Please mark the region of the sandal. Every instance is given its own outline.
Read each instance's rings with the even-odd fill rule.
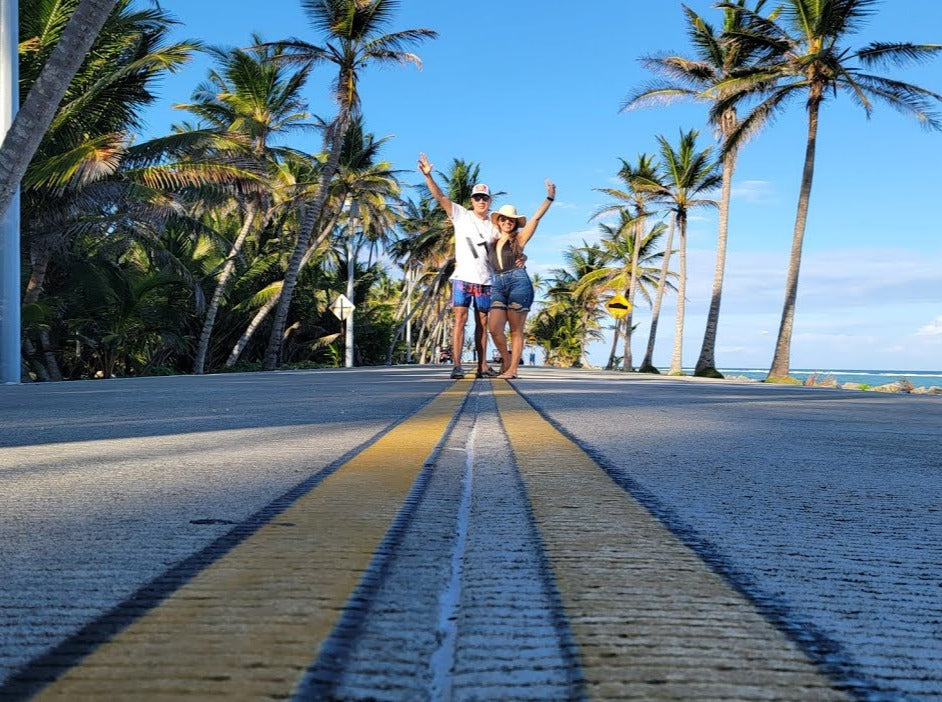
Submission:
[[[498,377],[499,373],[492,368],[488,367],[485,371],[477,370],[475,378],[491,378]]]
[[[501,374],[495,377],[498,377],[496,378],[509,380],[510,379],[516,379],[519,377],[515,374]]]

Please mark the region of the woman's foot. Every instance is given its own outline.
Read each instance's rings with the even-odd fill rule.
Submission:
[[[500,379],[516,379],[517,375],[514,373],[503,373],[497,376]]]

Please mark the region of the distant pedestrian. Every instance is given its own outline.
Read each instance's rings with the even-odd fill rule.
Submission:
[[[529,355],[529,365],[533,366],[534,364],[535,366],[536,356],[534,351],[531,351]]]
[[[501,352],[502,361],[500,378],[511,379],[517,377],[517,369],[523,353],[523,331],[526,318],[534,298],[534,288],[522,261],[524,248],[535,232],[540,220],[549,208],[555,197],[555,185],[546,179],[547,196],[530,220],[519,214],[513,205],[505,205],[491,215],[491,219],[499,231],[499,237],[487,245],[487,252],[493,275],[493,283],[491,291],[491,310],[488,320],[488,326],[495,345]],[[509,354],[505,330],[508,323],[510,328],[510,349]]]
[[[456,350],[451,374],[452,378],[463,378],[465,374],[459,353],[464,346],[465,328],[470,306],[474,305],[474,344],[477,357],[476,377],[489,377],[496,374],[488,367],[486,357],[487,333],[487,317],[491,301],[491,274],[485,247],[488,242],[496,238],[497,232],[488,217],[491,198],[489,186],[483,183],[475,184],[472,189],[470,210],[452,202],[436,184],[432,175],[434,166],[428,160],[425,154],[421,152],[417,166],[424,176],[430,192],[454,224],[455,232],[455,269],[452,277],[452,302],[454,313],[454,324],[452,336],[452,349]]]

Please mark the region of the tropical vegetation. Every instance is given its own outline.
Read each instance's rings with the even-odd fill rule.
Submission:
[[[20,123],[4,144],[0,189],[21,186],[22,290],[22,352],[24,379],[49,380],[345,364],[344,325],[330,308],[342,293],[356,304],[353,364],[435,363],[448,351],[450,276],[454,269],[454,239],[449,220],[422,186],[410,189],[397,167],[382,155],[387,139],[374,136],[358,88],[363,72],[387,64],[422,65],[415,48],[437,36],[430,28],[395,29],[396,0],[299,0],[314,35],[273,41],[248,35],[242,48],[205,47],[198,41],[169,41],[174,19],[158,7],[129,0],[20,0]],[[807,139],[781,323],[768,380],[787,378],[800,264],[815,164],[818,125],[829,98],[847,92],[868,114],[880,100],[936,130],[942,126],[935,109],[942,95],[865,69],[924,60],[940,51],[940,46],[878,42],[853,50],[847,39],[872,12],[877,0],[783,0],[773,8],[764,0],[718,2],[717,26],[684,6],[690,50],[642,58],[657,79],[633,91],[621,106],[624,110],[688,99],[702,103],[716,143],[703,145],[696,129],[682,128],[675,140],[652,134],[649,152],[615,160],[614,184],[594,189],[609,198],[595,213],[597,237],[563,251],[563,265],[536,281],[539,295],[525,334],[551,366],[587,366],[590,346],[612,335],[607,367],[652,372],[660,308],[668,294],[677,298],[670,373],[680,373],[688,272],[686,262],[689,215],[697,207],[716,207],[719,213],[713,286],[696,375],[718,375],[716,357],[735,164],[743,145],[794,98],[802,97],[807,119]],[[139,142],[142,110],[154,101],[154,84],[168,72],[177,70],[199,50],[214,61],[203,81],[177,106],[182,120],[166,135]],[[482,165],[456,157],[435,176],[452,202],[467,205]],[[50,81],[64,99],[45,116],[33,95]],[[311,90],[330,95],[335,112],[325,117],[312,114],[307,97]],[[650,322],[642,363],[634,363],[632,336],[642,318]],[[605,304],[615,293],[627,297],[629,311],[623,319],[610,321]],[[314,133],[321,144],[313,154],[292,145],[299,135]],[[318,64],[332,67],[331,84],[312,85]]]

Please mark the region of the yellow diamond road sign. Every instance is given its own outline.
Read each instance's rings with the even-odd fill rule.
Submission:
[[[606,302],[606,308],[608,311],[614,318],[619,320],[625,317],[632,309],[632,305],[623,294],[618,293]]]

